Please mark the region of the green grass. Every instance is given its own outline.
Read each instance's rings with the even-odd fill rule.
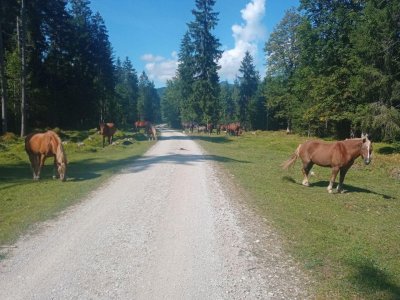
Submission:
[[[294,151],[299,143],[304,142],[306,138],[279,132],[257,132],[254,134],[248,133],[240,137],[217,137],[197,136],[193,137],[211,154],[220,157],[219,163],[233,175],[240,185],[247,190],[254,202],[250,204],[271,221],[284,239],[287,250],[296,257],[317,281],[315,293],[318,299],[400,299],[400,155],[394,146],[383,144],[374,144],[373,162],[366,167],[359,158],[347,174],[344,185],[347,192],[343,194],[329,194],[326,189],[331,169],[314,166],[313,171],[317,174],[310,179],[311,187],[305,187],[301,185],[302,178],[299,161],[288,171],[282,170],[281,165]]]
[[[63,141],[68,141],[64,146],[68,159],[67,182],[52,179],[53,171],[53,159],[47,159],[39,181],[33,181],[28,157],[24,149],[23,139],[10,135],[0,137],[0,245],[5,245],[14,242],[17,237],[31,229],[34,224],[56,216],[62,210],[80,201],[92,190],[99,186],[113,174],[143,154],[154,142],[148,142],[142,134],[133,134],[128,132],[118,131],[113,139],[118,145],[112,145],[102,148],[102,139],[94,130],[87,131],[63,132],[57,129]]]

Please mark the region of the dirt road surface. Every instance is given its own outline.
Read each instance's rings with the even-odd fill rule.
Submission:
[[[161,139],[140,159],[115,176],[81,203],[69,209],[56,219],[43,224],[33,233],[22,238],[8,251],[7,258],[0,262],[0,299],[240,299],[305,299],[309,297],[306,288],[310,283],[292,259],[282,249],[279,237],[263,218],[258,217],[241,200],[242,194],[222,171],[215,167],[214,157],[205,154],[195,142],[180,132],[164,130]]]

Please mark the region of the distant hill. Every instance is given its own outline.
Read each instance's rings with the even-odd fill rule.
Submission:
[[[160,87],[162,88],[157,88],[156,90],[160,98],[161,100],[165,92],[166,88],[167,87]]]

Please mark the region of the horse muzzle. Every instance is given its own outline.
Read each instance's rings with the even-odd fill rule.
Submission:
[[[371,159],[368,158],[364,159],[364,161],[365,165],[369,165],[371,161]]]

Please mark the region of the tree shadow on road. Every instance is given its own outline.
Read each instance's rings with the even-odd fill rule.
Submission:
[[[220,162],[224,163],[228,162],[249,163],[249,161],[245,161],[237,160],[229,158],[222,156],[215,155],[191,154],[182,154],[170,153],[165,155],[159,156],[146,156],[138,159],[129,167],[122,171],[126,173],[131,172],[140,172],[145,170],[154,164],[169,164],[188,165],[192,165],[203,162],[208,161]],[[184,149],[181,150],[184,151]]]

